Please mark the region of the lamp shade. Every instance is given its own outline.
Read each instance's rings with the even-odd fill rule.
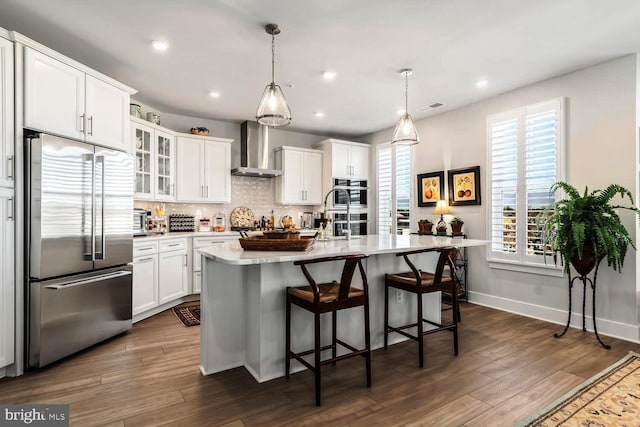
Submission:
[[[261,124],[273,127],[287,126],[291,121],[291,112],[280,86],[272,82],[266,86],[256,113],[256,119]]]
[[[445,203],[447,202],[443,200],[439,200],[441,201],[438,201],[436,206],[433,212],[434,215],[439,215],[450,214],[452,213],[451,208]]]
[[[407,113],[405,113],[398,123],[395,129],[393,134],[392,143],[400,145],[413,145],[419,143],[419,138],[418,133],[413,123],[411,116]]]

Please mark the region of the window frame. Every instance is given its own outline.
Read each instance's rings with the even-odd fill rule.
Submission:
[[[526,125],[527,117],[551,108],[555,109],[558,120],[556,146],[556,181],[564,181],[566,177],[566,105],[565,98],[560,97],[487,116],[486,125],[487,156],[486,163],[486,189],[489,202],[487,206],[486,234],[490,243],[487,247],[487,260],[491,268],[502,269],[560,277],[563,275],[562,264],[555,265],[552,254],[546,256],[540,255],[531,255],[527,253],[527,223],[528,219],[526,169]],[[516,253],[507,253],[493,250],[492,210],[493,206],[492,157],[492,125],[501,122],[516,119],[518,132],[517,143],[516,228]],[[556,196],[556,200],[562,195],[558,192]]]
[[[376,187],[380,188],[380,168],[379,162],[380,152],[387,149],[391,150],[391,201],[392,211],[391,226],[389,235],[398,235],[398,196],[397,191],[398,183],[397,152],[398,146],[389,142],[376,144],[376,154],[375,158],[376,172]],[[410,147],[406,146],[401,147],[407,147],[409,154],[409,160],[408,164],[409,170],[408,176],[409,176],[408,182],[409,186],[408,193],[409,199],[408,210],[409,220],[411,222],[412,208],[414,203],[413,186],[412,180],[414,152]],[[379,235],[380,232],[381,221],[380,214],[380,202],[379,197],[380,191],[376,196],[376,208],[377,212],[376,219],[376,230]],[[408,232],[410,232],[411,223],[409,222]]]

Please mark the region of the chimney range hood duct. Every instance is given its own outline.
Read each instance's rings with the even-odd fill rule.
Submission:
[[[240,165],[231,169],[231,174],[239,176],[247,176],[269,178],[282,175],[282,171],[270,168],[270,164],[271,154],[269,146],[269,128],[252,121],[246,121],[241,124],[241,142]]]

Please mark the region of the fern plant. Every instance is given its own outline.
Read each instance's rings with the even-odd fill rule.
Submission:
[[[560,253],[564,266],[565,272],[569,272],[569,262],[575,255],[581,260],[585,246],[592,247],[596,261],[606,257],[608,265],[617,271],[621,272],[628,246],[635,248],[633,241],[614,209],[625,209],[640,214],[640,210],[634,206],[633,196],[629,190],[617,184],[612,184],[603,190],[596,190],[589,193],[587,186],[582,196],[576,188],[565,182],[555,182],[549,193],[554,193],[559,189],[565,192],[566,198],[552,204],[546,208],[541,218],[545,253],[549,250]],[[630,206],[612,205],[611,201],[618,194],[623,200],[626,196],[630,202]]]

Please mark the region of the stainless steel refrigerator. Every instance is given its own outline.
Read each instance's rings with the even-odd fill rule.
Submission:
[[[28,333],[27,345],[28,365],[35,367],[41,367],[129,329],[132,323],[132,258],[133,160],[130,154],[44,133],[25,130],[25,145],[27,176],[26,238],[28,291],[27,311]]]

